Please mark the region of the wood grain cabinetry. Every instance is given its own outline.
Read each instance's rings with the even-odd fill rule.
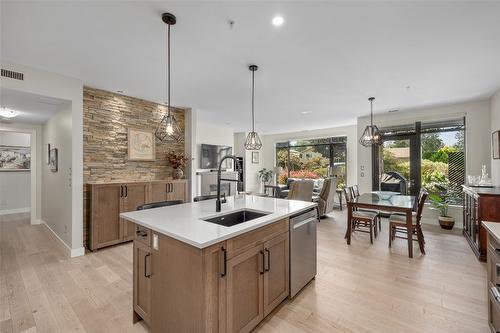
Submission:
[[[136,235],[142,235],[142,242],[151,242],[151,238],[158,237],[158,248],[151,247],[150,291],[144,285],[136,284],[135,275],[139,276],[149,269],[149,261],[145,259],[146,247],[142,246],[134,246],[134,321],[141,317],[150,324],[151,332],[250,332],[277,306],[289,295],[289,249],[288,218],[203,249],[196,248],[161,234],[140,227]],[[150,294],[150,315],[135,300],[145,300],[149,298],[140,296],[141,291]]]
[[[166,181],[140,182],[89,184],[90,208],[90,232],[89,249],[94,250],[123,242],[130,241],[134,239],[135,228],[133,223],[123,220],[119,217],[119,213],[136,210],[138,206],[147,203],[169,200],[178,200],[187,201],[187,180],[172,180]]]
[[[487,282],[488,304],[488,320],[491,332],[495,333],[500,331],[500,293],[499,289],[500,283],[500,244],[498,241],[498,235],[494,235],[492,231],[488,235],[488,244],[487,249],[488,253],[487,258]]]
[[[487,255],[487,233],[481,223],[483,221],[500,222],[500,188],[480,188],[464,186],[463,217],[463,234],[468,241],[473,251],[480,261],[486,261]]]
[[[133,272],[133,303],[134,315],[133,319],[134,323],[140,320],[141,317],[149,326],[151,315],[151,250],[150,246],[139,240],[135,240],[133,250],[134,248],[133,261],[134,265]]]

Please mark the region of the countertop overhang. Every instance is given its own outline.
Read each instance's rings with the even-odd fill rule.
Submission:
[[[222,204],[222,212],[215,212],[215,199],[138,211],[121,213],[120,217],[127,220],[201,249],[239,235],[307,210],[316,207],[317,203],[246,195],[238,195],[227,198],[227,203]],[[271,213],[262,217],[230,227],[223,226],[202,220],[202,219],[214,217],[242,209],[256,210]]]

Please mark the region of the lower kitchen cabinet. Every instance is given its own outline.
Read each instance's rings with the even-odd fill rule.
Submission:
[[[133,305],[134,315],[133,319],[134,323],[140,320],[141,317],[149,326],[151,317],[151,248],[147,245],[140,241],[135,240],[133,250],[134,250],[133,259],[134,264],[133,273]]]
[[[266,316],[289,295],[289,233],[284,233],[263,244],[266,261],[264,279],[264,316]]]
[[[288,262],[289,250],[288,229],[288,220],[282,220],[231,239],[213,245],[203,249],[199,249],[177,240],[150,230],[138,230],[134,246],[134,321],[141,317],[150,325],[151,332],[190,332],[217,333],[250,332],[277,306],[289,295],[289,266]],[[144,244],[156,244],[150,247],[139,245],[137,239],[143,233]]]
[[[227,332],[250,332],[264,317],[264,266],[264,250],[262,245],[258,245],[233,258],[227,262],[226,291],[227,299],[221,301],[227,304],[226,318],[227,326]]]

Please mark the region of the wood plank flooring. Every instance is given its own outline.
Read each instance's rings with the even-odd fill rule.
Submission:
[[[387,225],[383,225],[382,233],[371,246],[367,234],[355,233],[351,246],[347,246],[343,238],[345,231],[345,213],[335,212],[318,224],[318,276],[293,301],[287,300],[257,328],[255,332],[407,332],[411,333],[434,332],[449,332],[480,333],[489,332],[487,321],[486,266],[478,261],[459,232],[444,232],[434,227],[424,226],[427,255],[421,256],[416,246],[414,259],[407,258],[405,240],[397,240],[392,249],[388,249]],[[66,258],[64,251],[45,227],[29,225],[27,214],[0,216],[0,332],[147,332],[141,322],[132,326],[132,247],[130,243],[109,248],[74,259]]]

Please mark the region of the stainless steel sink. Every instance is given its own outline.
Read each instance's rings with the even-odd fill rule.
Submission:
[[[233,212],[225,214],[210,218],[202,219],[205,221],[209,222],[228,227],[236,225],[242,223],[265,216],[272,213],[250,210],[241,210],[239,211]]]

